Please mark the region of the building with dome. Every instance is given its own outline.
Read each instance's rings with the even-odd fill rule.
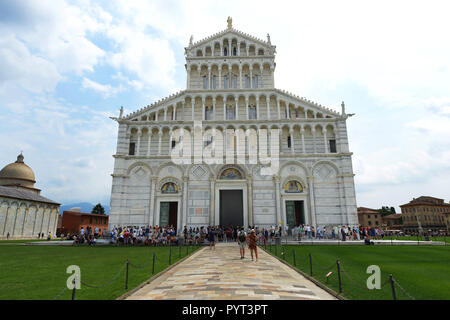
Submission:
[[[34,187],[36,182],[34,172],[29,166],[24,163],[24,156],[20,154],[16,161],[4,167],[0,172],[0,239],[8,239],[38,238],[38,235],[43,233],[46,238],[50,232],[51,236],[55,236],[57,226],[60,204],[44,197],[40,195],[41,190]]]
[[[248,225],[264,227],[306,224],[315,226],[358,225],[352,163],[347,134],[345,104],[341,103],[341,113],[275,87],[275,46],[268,35],[265,41],[235,29],[229,17],[227,29],[194,43],[193,36],[185,49],[186,89],[126,115],[121,108],[119,117],[112,117],[118,124],[118,137],[111,191],[110,226],[174,225],[177,229],[214,225]]]

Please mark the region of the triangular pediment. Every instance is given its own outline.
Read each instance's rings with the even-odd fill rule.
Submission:
[[[213,43],[219,42],[225,38],[236,39],[240,42],[244,42],[249,45],[253,44],[259,47],[262,47],[266,49],[275,51],[275,46],[269,42],[269,38],[265,41],[233,28],[229,28],[224,30],[196,42],[191,43],[184,49],[193,51],[197,49],[201,48],[207,44],[215,45]]]

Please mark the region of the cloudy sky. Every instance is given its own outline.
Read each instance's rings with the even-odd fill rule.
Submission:
[[[450,199],[450,25],[448,1],[245,1],[201,1],[147,0],[138,1],[0,0],[0,162],[0,168],[13,161],[22,150],[26,161],[34,170],[37,178],[37,187],[43,189],[43,195],[62,203],[85,201],[108,204],[118,126],[108,116],[118,116],[120,105],[128,113],[185,88],[184,49],[193,34],[194,42],[225,29],[227,16],[232,16],[234,28],[264,39],[270,34],[272,43],[277,46],[275,86],[339,111],[341,100],[345,101],[348,113],[357,114],[348,120],[348,131],[353,160],[358,206],[379,208],[383,205],[398,206],[421,194]]]

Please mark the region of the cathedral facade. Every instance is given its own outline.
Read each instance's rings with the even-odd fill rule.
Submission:
[[[187,78],[186,89],[129,114],[113,118],[119,125],[111,194],[110,226],[155,226],[174,225],[177,229],[213,225],[249,225],[263,227],[307,224],[315,226],[354,225],[358,224],[352,164],[347,135],[345,106],[338,112],[275,87],[274,79],[276,47],[271,44],[270,36],[264,41],[234,29],[230,18],[226,29],[194,44],[192,38],[185,49]]]

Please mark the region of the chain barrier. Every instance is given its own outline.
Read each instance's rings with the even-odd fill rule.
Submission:
[[[317,268],[320,270],[318,271],[331,271],[329,270],[333,268],[336,267],[336,262],[335,262],[330,266],[326,268],[323,268],[319,262],[318,264],[318,261],[311,255],[312,260],[314,264],[313,265],[313,270]],[[316,266],[319,265],[319,267]]]
[[[69,289],[66,287],[56,296],[54,296],[56,297],[52,299],[55,300],[56,300],[67,290]]]
[[[394,285],[396,284],[401,290],[404,294],[405,294],[412,300],[416,300],[413,296],[408,293],[398,282],[394,277]]]
[[[124,264],[122,268],[119,271],[113,278],[113,279],[106,283],[101,285],[96,285],[98,286],[91,285],[80,280],[80,283],[85,286],[92,288],[102,288],[107,286],[111,284],[118,279],[119,276],[125,268],[126,266],[126,264]]]

